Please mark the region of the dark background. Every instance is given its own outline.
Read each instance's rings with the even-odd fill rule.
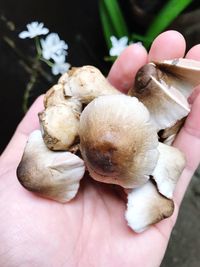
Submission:
[[[24,30],[27,23],[34,21],[44,22],[45,26],[52,32],[58,33],[61,39],[65,40],[69,46],[67,61],[73,66],[79,66],[87,64],[96,65],[106,76],[111,65],[104,61],[104,56],[108,55],[101,27],[98,10],[98,0],[59,0],[55,1],[39,0],[31,1],[23,0],[19,1],[7,0],[1,0],[0,3],[0,104],[0,119],[1,131],[0,152],[3,150],[11,137],[17,125],[23,116],[22,106],[24,90],[31,77],[23,67],[24,59],[4,41],[6,37],[10,38],[14,44],[25,56],[30,57],[34,54],[34,45],[32,41],[27,39],[23,40],[18,38],[18,33]],[[200,194],[199,175],[197,171],[188,190],[182,206],[177,224],[173,232],[167,252],[161,267],[200,267],[200,255],[199,251],[200,245],[199,237],[200,229],[200,206],[199,198]],[[128,0],[121,0],[121,5],[129,26],[130,30],[143,35],[150,22],[166,1]],[[193,1],[193,4],[188,8],[170,25],[169,29],[175,29],[180,31],[185,37],[187,41],[187,49],[200,42],[200,6],[199,1]],[[49,78],[39,77],[34,87],[29,100],[29,105],[33,102],[36,97],[47,90],[59,78],[51,76]],[[50,73],[50,69],[44,69]]]

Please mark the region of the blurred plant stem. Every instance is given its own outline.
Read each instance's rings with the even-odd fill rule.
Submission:
[[[28,99],[29,101],[31,91],[32,91],[35,84],[37,80],[38,76],[37,70],[36,70],[34,71],[33,71],[30,77],[30,79],[25,89],[24,95],[23,98],[23,102],[22,109],[23,107],[23,112],[26,113],[28,109]]]
[[[12,50],[17,56],[19,59],[19,64],[30,76],[29,82],[28,83],[25,89],[23,99],[22,107],[24,112],[26,112],[28,108],[28,101],[31,93],[37,81],[40,77],[44,79],[48,84],[52,84],[53,80],[52,76],[49,73],[45,71],[40,62],[42,53],[38,37],[35,38],[35,42],[37,53],[36,58],[32,58],[28,56],[25,56],[22,51],[18,48],[13,40],[14,38],[12,39],[6,35],[3,35],[2,39]],[[11,32],[15,31],[15,24],[11,21],[8,20],[5,16],[1,14],[0,17],[1,22],[5,25],[5,28]],[[44,62],[47,63],[49,62]]]
[[[19,58],[19,63],[23,68],[30,76],[30,79],[25,89],[24,93],[22,106],[24,113],[27,111],[28,107],[28,102],[31,92],[36,84],[37,80],[40,76],[45,79],[45,81],[51,84],[53,81],[52,76],[47,72],[43,69],[40,63],[41,57],[40,59],[41,53],[41,51],[37,43],[37,56],[34,60],[30,57],[25,56],[16,46],[13,40],[11,39],[7,36],[3,36],[3,39],[6,44],[12,49]]]
[[[42,52],[40,46],[38,37],[36,37],[35,40],[36,45],[37,55],[34,61],[32,66],[32,70],[31,74],[30,79],[25,89],[25,91],[23,99],[23,109],[24,113],[26,113],[28,109],[28,101],[30,97],[31,92],[33,89],[39,75],[39,69],[41,69],[40,62]]]

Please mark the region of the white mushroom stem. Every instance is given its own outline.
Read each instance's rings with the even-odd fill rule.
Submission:
[[[79,100],[81,101],[81,103],[87,104],[97,97],[100,96],[106,95],[121,94],[121,92],[114,88],[103,75],[98,69],[92,66],[82,66],[84,67],[76,68],[72,68],[72,69],[68,74],[68,81],[64,83],[64,88],[65,96],[69,96],[74,97]],[[64,78],[60,80],[63,82]]]
[[[172,215],[174,209],[174,205],[173,201],[166,198],[160,194],[157,190],[155,185],[149,180],[146,184],[141,187],[134,189],[128,193],[128,198],[127,209],[125,215],[127,222],[131,229],[138,233],[142,232],[150,226]]]
[[[175,187],[182,172],[184,168],[186,163],[184,154],[176,148],[162,143],[159,143],[158,149],[159,151],[159,156],[157,164],[152,174],[153,178],[156,182],[159,192],[163,195],[170,199],[173,197],[173,193],[175,189]]]
[[[21,161],[17,169],[17,176],[20,182],[25,188],[42,196],[51,199],[64,203],[74,198],[78,190],[80,181],[84,174],[85,170],[84,162],[77,156],[69,152],[54,152],[49,150],[44,143],[41,133],[38,129],[31,134],[29,138]]]

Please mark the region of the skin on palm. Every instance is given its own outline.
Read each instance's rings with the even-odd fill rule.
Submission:
[[[138,235],[131,232],[124,221],[123,216],[125,208],[124,202],[118,194],[114,192],[112,187],[101,185],[89,179],[82,184],[81,190],[75,199],[66,205],[63,205],[47,200],[42,201],[34,195],[27,192],[14,180],[14,171],[10,175],[6,174],[3,178],[5,187],[11,190],[3,190],[1,205],[1,210],[6,211],[9,207],[9,212],[4,212],[3,220],[1,224],[1,243],[0,248],[1,254],[0,265],[5,266],[18,266],[17,263],[21,265],[33,264],[28,266],[80,266],[88,266],[87,263],[96,264],[95,266],[119,266],[123,263],[126,266],[131,266],[133,259],[133,250],[134,252],[134,260],[139,266],[141,259],[141,251],[137,249],[138,244],[143,245],[143,239]],[[159,244],[165,240],[156,228],[152,228],[150,232],[152,233],[146,241],[150,242],[153,237]],[[124,250],[128,252],[128,256],[124,259]],[[146,247],[147,252],[151,247]],[[31,250],[26,250],[28,246]],[[98,257],[98,262],[95,261]],[[13,221],[15,223],[13,228]],[[145,253],[145,249],[142,253]]]
[[[72,267],[79,266],[123,266],[137,266],[152,267],[159,266],[165,251],[169,237],[177,215],[178,210],[177,206],[173,216],[151,228],[142,234],[138,235],[129,230],[125,223],[123,216],[125,205],[123,201],[106,187],[90,180],[86,181],[82,184],[80,194],[70,203],[63,205],[47,200],[41,199],[24,190],[17,182],[15,174],[16,167],[21,159],[22,153],[28,134],[39,126],[35,116],[42,108],[41,99],[39,99],[31,109],[19,127],[15,135],[0,160],[2,176],[0,180],[1,202],[0,245],[0,265],[7,267],[16,266],[35,266],[68,266]],[[178,184],[175,194],[175,202],[179,205],[191,177],[199,163],[200,153],[200,144],[199,113],[200,97],[198,96],[194,102],[192,110],[183,128],[175,141],[175,145],[187,154],[187,166]],[[126,91],[131,83],[135,73],[147,60],[147,55],[143,47],[136,45],[131,45],[121,56],[111,70],[109,80],[120,89]],[[175,32],[168,32],[159,36],[154,42],[148,56],[150,60],[159,60],[184,56],[185,44],[182,36]],[[198,58],[200,47],[194,48],[187,54],[191,58]],[[177,49],[170,50],[171,44]],[[125,82],[121,77],[126,77]]]

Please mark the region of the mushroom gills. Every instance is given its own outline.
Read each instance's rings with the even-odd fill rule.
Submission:
[[[153,76],[151,76],[152,82],[156,88],[160,88],[158,89],[162,91],[162,98],[156,102],[155,103],[156,106],[158,103],[157,109],[156,107],[152,107],[152,108],[148,106],[152,121],[158,129],[159,130],[171,127],[180,120],[184,118],[188,115],[190,111],[190,107],[188,102],[186,98],[174,87],[167,84],[162,81],[160,82],[156,80]],[[163,101],[162,103],[160,102]]]
[[[190,107],[187,98],[191,94],[194,84],[197,85],[197,80],[196,83],[189,84],[191,82],[181,78],[183,77],[181,76],[165,70],[162,65],[163,70],[158,67],[163,63],[162,62],[158,62],[154,63],[150,63],[142,67],[138,72],[136,76],[135,83],[134,87],[130,88],[129,95],[137,97],[148,109],[151,115],[152,121],[157,128],[158,131],[167,128],[172,127],[178,121],[187,116],[190,111]],[[190,89],[188,89],[188,83],[189,85]]]
[[[79,187],[79,183],[85,172],[85,168],[84,163],[79,157],[69,152],[53,152],[47,148],[44,142],[40,130],[35,130],[37,131],[32,132],[28,139],[22,159],[17,169],[17,176],[20,183],[28,190],[34,192],[43,197],[55,200],[62,203],[66,202],[74,198],[77,192]]]
[[[178,79],[174,79],[175,83],[174,86],[181,91],[183,95],[187,98],[191,93],[194,87],[195,87],[200,84],[200,62],[195,60],[182,58],[178,58],[178,59],[159,61],[161,62],[155,62],[156,65],[160,70],[170,74],[177,78]]]

